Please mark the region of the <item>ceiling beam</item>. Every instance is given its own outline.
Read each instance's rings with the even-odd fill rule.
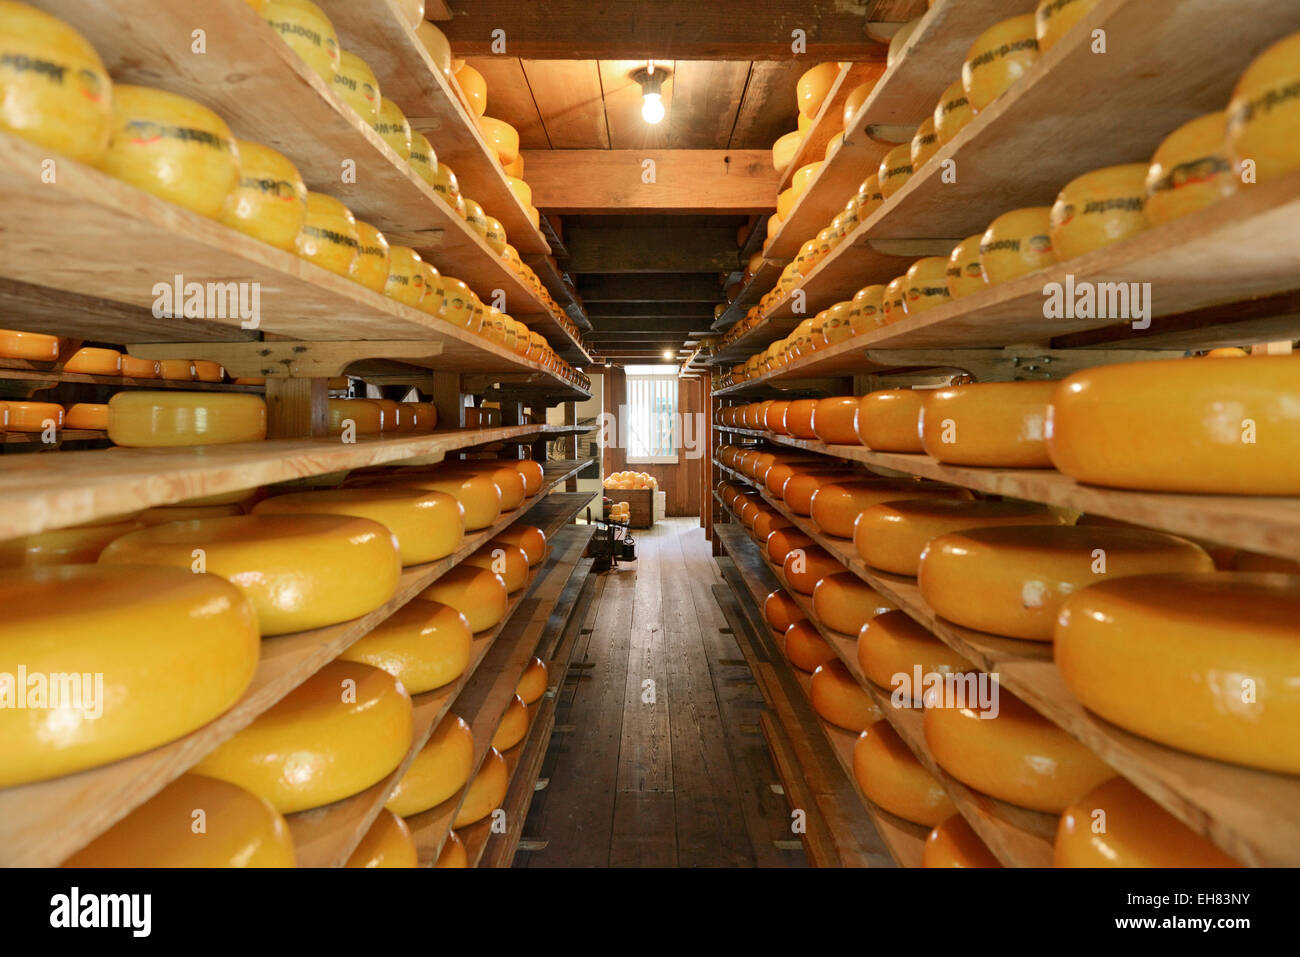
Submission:
[[[698,319],[675,319],[649,318],[637,321],[615,320],[605,321],[593,319],[593,330],[583,332],[584,338],[597,338],[603,335],[626,335],[630,334],[651,335],[659,337],[684,336],[703,327],[707,328],[709,324]]]
[[[729,227],[574,227],[569,229],[566,241],[570,255],[569,267],[572,272],[670,273],[675,272],[717,273],[734,269],[738,262],[738,250],[735,243],[735,231]]]
[[[718,214],[769,214],[774,210],[782,174],[773,168],[770,150],[523,150],[534,206],[554,213],[623,214],[636,211],[647,212]]]
[[[613,303],[607,302],[595,304],[588,302],[588,316],[606,318],[663,316],[668,317],[708,317],[712,323],[714,302],[698,305],[692,305],[668,301],[648,301],[632,303]]]
[[[697,0],[659,0],[652,4],[614,0],[596,5],[589,0],[549,0],[545,3],[510,0],[451,0],[455,19],[441,25],[458,57],[498,54],[529,59],[682,59],[743,60],[792,58],[792,31],[801,29],[806,35],[806,58],[810,66],[824,60],[884,59],[885,47],[869,41],[864,30],[869,18],[911,19],[925,11],[925,0],[878,0],[848,4],[842,0],[751,0],[743,6]],[[503,30],[505,49],[493,48],[494,31]]]
[[[654,276],[627,274],[591,274],[578,277],[578,292],[589,310],[597,303],[699,303],[710,307],[721,300],[722,288],[717,278],[693,273],[680,273]]]

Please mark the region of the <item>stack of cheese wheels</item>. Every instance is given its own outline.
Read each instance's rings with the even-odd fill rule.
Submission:
[[[805,620],[806,616],[800,607],[785,589],[776,589],[768,594],[764,602],[763,611],[764,619],[773,630],[784,635],[787,629],[794,623]]]
[[[1036,641],[1051,641],[1060,606],[1071,594],[1107,578],[1161,572],[1213,572],[1215,566],[1209,555],[1195,543],[1164,533],[1139,529],[1097,526],[1005,526],[951,532],[930,540],[921,556],[918,578],[922,596],[936,614],[956,624],[994,634]]]
[[[1050,468],[1052,463],[1046,451],[1045,426],[1048,404],[1058,383],[1047,381],[1017,381],[953,386],[932,391],[922,405],[919,427],[924,451],[938,460],[949,464],[1011,468]]]
[[[457,794],[469,779],[472,769],[474,754],[474,738],[470,727],[458,714],[447,714],[413,760],[386,803],[387,809],[402,817],[410,817],[442,804]]]
[[[1242,765],[1293,774],[1300,773],[1300,740],[1294,732],[1300,721],[1300,671],[1296,664],[1296,622],[1300,620],[1300,576],[1229,572],[1132,576],[1104,581],[1072,595],[1062,607],[1055,632],[1055,657],[1063,679],[1080,703],[1103,718],[1135,734],[1186,751]]]
[[[509,775],[505,757],[494,747],[490,747],[481,767],[467,788],[460,808],[453,821],[453,827],[464,827],[479,822],[493,813],[505,798],[509,783]]]
[[[385,672],[364,664],[337,660],[329,663],[236,735],[212,751],[195,766],[194,771],[233,783],[264,797],[283,814],[326,805],[359,792],[380,781],[398,767],[411,745],[413,720],[410,696],[401,683]]]
[[[816,544],[790,549],[783,562],[783,576],[788,587],[801,594],[812,595],[816,586],[821,580],[842,570],[843,566],[838,560]]]
[[[295,856],[291,833],[283,817],[267,800],[227,782],[197,774],[183,774],[63,863],[65,867],[92,868],[127,867],[272,867],[295,867]],[[194,809],[204,809],[203,829],[195,831]]]
[[[422,591],[419,597],[451,606],[463,614],[474,632],[481,632],[492,628],[503,620],[509,602],[507,585],[503,577],[488,569],[469,565],[461,565],[447,571],[439,579]]]
[[[94,524],[54,529],[8,539],[0,540],[0,568],[13,568],[94,563],[107,545],[119,537],[143,526],[138,517],[129,516]]]
[[[516,693],[526,704],[531,705],[537,702],[546,694],[548,681],[546,664],[539,658],[534,657],[525,670],[516,688]]]
[[[209,445],[262,440],[266,438],[267,414],[265,402],[260,396],[245,393],[122,391],[113,395],[108,403],[108,438],[117,445],[131,447],[161,447]]]
[[[463,565],[486,569],[499,575],[505,583],[509,594],[517,592],[527,584],[529,573],[529,562],[527,553],[519,546],[496,542],[490,542],[464,559]]]
[[[341,660],[361,662],[384,670],[399,680],[412,695],[421,694],[449,684],[463,674],[470,661],[473,635],[468,620],[456,609],[442,603],[416,598],[397,610],[341,654]]]
[[[927,498],[970,499],[970,492],[957,487],[917,481],[876,478],[858,478],[854,476],[847,480],[826,482],[816,490],[810,502],[810,517],[820,530],[829,535],[840,538],[853,538],[857,516],[871,506],[886,502]]]
[[[957,674],[973,670],[973,665],[934,636],[904,611],[890,610],[878,614],[861,627],[858,637],[857,653],[859,665],[867,678],[879,687],[895,692],[897,703],[918,706],[922,704],[927,677]]]
[[[0,788],[50,778],[115,761],[184,736],[218,716],[237,701],[251,682],[261,652],[255,612],[236,588],[217,577],[169,567],[72,565],[0,572],[0,605],[5,611],[4,645],[7,671],[40,674],[102,675],[102,687],[82,689],[82,708],[48,707],[0,708]]]
[[[794,667],[805,672],[813,672],[822,665],[834,659],[836,654],[812,622],[805,619],[795,621],[786,628],[783,637],[782,646],[787,658]]]
[[[1052,396],[1047,425],[1047,448],[1055,468],[1080,481],[1110,487],[1159,491],[1257,495],[1300,495],[1300,415],[1300,355],[1252,357],[1229,363],[1213,357],[1127,363],[1085,369],[1064,379]],[[1141,417],[1130,414],[1135,407],[1143,410]]]
[[[517,693],[506,708],[491,743],[492,747],[502,752],[510,750],[522,741],[528,730],[530,714],[528,706]]]
[[[1057,525],[1063,522],[1057,514],[1041,505],[1012,501],[970,501],[942,498],[895,501],[873,505],[862,512],[855,523],[854,543],[860,557],[870,566],[896,574],[913,576],[917,574],[921,555],[930,540],[944,533],[966,529],[1008,525]]]
[[[526,554],[529,567],[536,567],[545,559],[547,548],[547,540],[545,534],[539,527],[519,524],[511,526],[495,536],[492,540],[494,544],[511,545],[521,548]]]
[[[1238,863],[1162,808],[1122,777],[1114,777],[1085,794],[1064,811],[1059,822],[1054,849],[1054,866],[1059,867],[1155,867],[1174,868],[1239,867]],[[1098,821],[1105,821],[1103,829],[1096,826]]]
[[[468,855],[463,842],[454,830],[449,830],[445,841],[434,866],[436,868],[468,868]]]
[[[402,571],[396,540],[386,527],[368,519],[339,515],[306,514],[237,516],[168,523],[128,533],[107,546],[98,561],[118,565],[167,565],[189,570],[200,560],[205,571],[231,581],[255,608],[263,637],[322,627],[365,615],[392,599]]]
[[[853,774],[860,788],[872,802],[894,815],[917,824],[934,827],[957,811],[940,781],[924,767],[887,720],[881,719],[862,731],[853,748]]]
[[[812,600],[812,615],[823,627],[845,634],[856,636],[867,622],[879,614],[896,609],[895,605],[851,572],[845,571],[829,575],[821,579],[814,588]]]
[[[996,868],[1002,865],[960,814],[954,814],[935,826],[927,837],[922,854],[922,868]]]
[[[985,794],[1018,806],[1058,814],[1088,791],[1115,773],[1088,749],[1055,724],[1038,714],[987,676],[970,672],[946,678],[944,684],[927,689],[924,699],[924,729],[927,746],[937,763],[959,781]]]
[[[404,820],[385,808],[380,810],[379,814],[347,861],[345,866],[351,868],[414,868],[418,866],[418,853],[409,829]]]
[[[400,489],[350,489],[327,489],[278,495],[258,503],[252,510],[254,515],[307,514],[331,514],[355,516],[372,520],[385,526],[397,541],[402,564],[408,566],[437,560],[455,552],[464,538],[463,509],[455,498],[443,492]]]
[[[813,673],[810,691],[812,705],[817,714],[835,726],[854,732],[864,731],[882,716],[865,691],[841,660],[835,658],[818,667]]]

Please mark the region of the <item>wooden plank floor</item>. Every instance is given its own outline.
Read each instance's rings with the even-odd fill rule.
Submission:
[[[550,784],[535,797],[524,830],[523,848],[514,860],[516,867],[702,867],[807,866],[803,851],[777,847],[791,839],[786,803],[771,787],[778,779],[758,724],[764,703],[711,590],[721,577],[696,519],[670,519],[637,534],[639,559],[601,577],[598,594],[578,642],[557,705],[556,730],[541,774]]]

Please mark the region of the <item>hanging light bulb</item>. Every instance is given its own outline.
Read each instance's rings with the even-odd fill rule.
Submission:
[[[646,93],[643,98],[642,115],[644,120],[649,124],[654,125],[662,121],[665,115],[665,110],[660,93]]]
[[[640,69],[633,74],[633,78],[640,84],[643,94],[642,116],[646,123],[652,125],[658,124],[664,119],[666,111],[662,101],[662,85],[668,75],[667,71],[656,69],[653,59],[646,68]]]

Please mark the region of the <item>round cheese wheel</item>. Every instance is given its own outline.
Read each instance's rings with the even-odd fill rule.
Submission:
[[[478,121],[479,128],[488,145],[499,157],[501,162],[507,165],[515,161],[519,156],[520,143],[518,131],[511,125],[501,120],[486,116],[479,116]],[[527,205],[531,205],[531,194]]]
[[[193,768],[196,772],[225,780],[263,796],[285,814],[325,805],[365,790],[394,771],[406,755],[412,739],[412,710],[409,694],[397,680],[377,668],[354,662],[332,661],[241,731],[208,754]]]
[[[952,386],[931,391],[922,406],[919,425],[924,450],[937,460],[950,464],[1010,468],[1050,468],[1052,464],[1047,452],[1044,433],[1048,404],[1058,383],[1053,381],[1011,381]]]
[[[793,622],[783,632],[782,649],[793,666],[805,672],[812,672],[822,665],[837,658],[834,651],[813,623],[805,619]]]
[[[481,73],[466,63],[453,74],[458,84],[476,117],[483,117],[487,106],[487,89],[486,82]]]
[[[785,487],[790,478],[796,474],[813,466],[824,463],[826,459],[810,455],[794,454],[782,454],[762,473],[754,477],[762,482],[772,495],[779,498],[783,496]]]
[[[1016,209],[1002,214],[993,220],[982,236],[979,246],[979,263],[985,286],[997,285],[1057,263],[1059,254],[1053,247],[1052,219],[1054,207],[1039,206]]]
[[[445,34],[432,23],[427,20],[422,20],[416,27],[416,35],[437,68],[448,80],[453,77],[451,49]]]
[[[159,506],[144,510],[135,518],[139,526],[154,526],[179,521],[192,521],[198,519],[220,518],[245,514],[243,508],[238,504],[233,504]]]
[[[897,276],[887,284],[882,295],[883,317],[883,324],[887,325],[902,321],[907,314],[903,304],[905,296],[906,276]]]
[[[903,293],[904,311],[909,317],[945,304],[951,300],[947,282],[947,274],[949,262],[945,257],[934,256],[917,259],[906,272]]]
[[[356,224],[359,239],[358,254],[352,265],[349,275],[353,280],[375,292],[383,292],[386,286],[390,262],[390,248],[384,235],[372,225],[358,220]]]
[[[349,868],[418,868],[418,853],[409,829],[403,819],[386,809],[381,809],[377,817],[345,864]]]
[[[524,482],[524,493],[526,497],[531,497],[540,493],[544,480],[544,473],[543,466],[538,462],[528,459],[521,460],[510,460],[506,463],[520,473]]]
[[[1034,14],[1028,13],[998,22],[980,34],[969,49],[961,72],[962,83],[973,109],[977,113],[986,108],[1025,74],[1037,59],[1039,53]]]
[[[461,676],[469,664],[473,637],[469,623],[463,614],[448,605],[416,598],[400,608],[339,655],[340,660],[360,662],[383,670],[399,680],[410,694],[421,694],[449,684]]]
[[[812,424],[816,406],[819,400],[811,399],[792,400],[786,411],[783,424],[787,434],[796,438],[812,440],[818,438]]]
[[[529,567],[534,567],[540,564],[545,558],[547,549],[547,542],[544,532],[540,529],[533,526],[523,525],[509,527],[499,534],[492,540],[494,544],[504,544],[511,545],[521,548],[526,554]]]
[[[340,50],[336,32],[330,20],[318,6],[308,0],[264,0],[261,12],[263,17],[301,59],[328,84],[331,84],[339,66]]]
[[[880,187],[879,174],[874,172],[860,184],[857,194],[859,201],[858,214],[860,222],[865,222],[877,210],[883,205],[884,197]]]
[[[521,589],[528,583],[529,565],[527,553],[518,546],[502,543],[492,542],[479,549],[464,559],[463,564],[489,570],[500,576],[506,585],[508,593],[513,594]]]
[[[796,528],[792,527],[773,531],[765,541],[766,554],[769,562],[783,566],[786,558],[792,550],[814,547],[813,539]]]
[[[1144,575],[1106,580],[1072,595],[1062,607],[1055,633],[1055,658],[1065,683],[1087,709],[1134,734],[1186,751],[1242,765],[1291,774],[1300,773],[1300,741],[1294,732],[1300,717],[1300,671],[1297,667],[1295,624],[1300,614],[1300,576],[1216,572],[1199,574]]]
[[[804,136],[797,130],[783,135],[774,142],[772,148],[773,167],[779,172],[786,170],[794,160],[797,155]]]
[[[793,523],[779,513],[771,510],[761,513],[755,520],[751,533],[751,537],[757,544],[763,545],[772,532],[778,529],[793,527]]]
[[[840,69],[836,62],[825,62],[819,64],[801,75],[796,85],[796,100],[799,113],[810,119],[816,118],[827,96],[839,77]]]
[[[437,409],[433,403],[415,402],[408,402],[403,404],[407,407],[407,414],[412,424],[412,431],[419,433],[427,433],[435,430],[437,423]]]
[[[157,360],[143,359],[123,354],[121,375],[128,378],[153,379],[162,378],[162,367],[161,362]]]
[[[408,120],[398,105],[386,97],[381,96],[377,120],[372,123],[373,128],[403,162],[409,162],[411,150],[411,128]]]
[[[0,708],[0,787],[42,780],[105,764],[182,737],[221,714],[239,699],[250,683],[259,659],[260,645],[254,611],[234,587],[219,578],[171,568],[71,565],[0,572],[0,607],[5,608],[5,670],[16,676],[22,668],[29,676],[63,674],[96,676],[93,686],[40,688],[28,679],[26,706]]]
[[[360,238],[353,213],[342,203],[332,197],[316,192],[308,192],[307,213],[295,242],[295,250],[298,256],[334,273],[345,276],[350,274],[359,253]]]
[[[502,752],[510,750],[523,740],[527,732],[529,724],[529,710],[527,704],[516,694],[505,710],[491,743],[492,747]]]
[[[524,474],[507,462],[501,462],[486,460],[468,460],[462,463],[444,463],[442,472],[451,475],[466,475],[472,477],[485,477],[496,486],[500,496],[500,512],[508,512],[517,509],[524,501],[526,488]]]
[[[812,471],[798,471],[787,480],[782,491],[782,498],[788,508],[797,515],[810,516],[812,496],[827,482],[851,480],[865,473],[846,465],[841,468]]]
[[[1300,495],[1300,472],[1296,468],[1300,445],[1300,355],[1250,357],[1240,362],[1198,358],[1128,363],[1088,368],[1063,379],[1052,398],[1047,427],[1048,451],[1056,468],[1077,480],[1108,487],[1217,494]],[[1132,409],[1143,409],[1142,416],[1133,416]]]
[[[926,391],[907,389],[876,390],[860,398],[854,426],[861,443],[876,451],[899,452],[924,452],[919,433],[919,420],[920,410],[927,396]]]
[[[933,112],[934,129],[941,146],[946,145],[973,119],[974,112],[960,78],[948,86],[940,96]]]
[[[794,623],[806,620],[806,616],[800,607],[785,589],[776,589],[768,594],[764,602],[763,611],[765,620],[772,629],[783,634]]]
[[[855,522],[854,543],[861,558],[872,567],[897,574],[915,576],[926,544],[938,535],[964,529],[1008,525],[1055,525],[1063,523],[1057,514],[1041,505],[1014,501],[972,501],[942,498],[930,498],[895,501],[873,505],[863,511]]]
[[[117,376],[121,374],[121,352],[115,349],[84,347],[75,352],[64,364],[64,372],[92,375]]]
[[[1040,52],[1045,52],[1058,42],[1070,29],[1087,15],[1100,0],[1039,0],[1035,15],[1035,29]]]
[[[532,190],[528,183],[522,179],[516,176],[506,176],[507,184],[516,197],[525,208],[526,212],[532,210]],[[532,218],[530,211],[529,218]]]
[[[851,315],[853,308],[853,302],[846,300],[836,303],[825,311],[825,318],[822,325],[821,335],[826,347],[836,345],[847,340],[856,334],[852,322]],[[856,444],[856,436],[852,441]]]
[[[86,868],[268,867],[287,868],[296,866],[294,848],[288,824],[267,800],[227,782],[197,774],[183,774],[63,863],[65,867]],[[196,809],[203,811],[202,829],[196,829]]]
[[[864,625],[877,615],[896,608],[894,604],[853,573],[848,571],[834,573],[821,579],[814,588],[812,603],[812,615],[823,627],[848,635],[857,636]]]
[[[1240,866],[1208,840],[1190,829],[1123,778],[1115,777],[1091,790],[1065,810],[1061,817],[1054,846],[1054,866],[1059,867],[1108,867],[1218,868]]]
[[[327,427],[330,435],[339,435],[350,429],[356,435],[376,435],[381,433],[384,423],[383,406],[376,401],[365,399],[330,399],[327,404]]]
[[[813,430],[817,438],[828,444],[840,444],[859,445],[860,441],[855,431],[854,424],[859,401],[855,396],[841,396],[822,399],[817,402],[814,408],[812,423]]]
[[[923,120],[912,139],[909,147],[912,167],[914,171],[920,170],[938,151],[942,145],[938,139],[933,114]]]
[[[844,102],[842,117],[843,129],[847,131],[851,130],[855,118],[875,87],[877,80],[872,80],[858,85],[850,91]]]
[[[927,837],[922,854],[922,868],[996,868],[1002,866],[975,832],[960,814],[954,814],[936,826]]]
[[[864,690],[841,661],[837,657],[821,665],[813,672],[810,695],[813,707],[818,715],[835,726],[854,732],[861,732],[881,718],[881,714]]]
[[[387,809],[402,817],[409,817],[440,805],[457,794],[469,779],[474,759],[474,738],[470,726],[456,714],[450,713],[443,718],[426,743],[414,758],[385,805]]]
[[[445,842],[434,866],[436,868],[468,868],[468,858],[465,846],[455,831],[449,831]]]
[[[10,330],[0,330],[0,357],[42,362],[53,362],[58,360],[60,341],[57,336]]]
[[[787,434],[784,423],[788,408],[791,402],[784,400],[774,400],[768,405],[764,415],[762,427],[769,431],[779,435]]]
[[[934,636],[905,612],[898,610],[886,610],[868,620],[858,634],[858,662],[867,678],[879,687],[894,692],[894,703],[899,706],[921,706],[927,676],[954,674],[972,670],[974,666]]]
[[[307,214],[307,189],[297,167],[281,153],[262,144],[244,140],[237,140],[240,174],[239,183],[221,214],[221,221],[225,224],[283,250],[292,251]]]
[[[463,827],[476,823],[492,814],[500,805],[505,798],[509,783],[509,773],[505,759],[496,748],[490,748],[478,772],[467,788],[462,804],[453,821],[453,827]]]
[[[1150,222],[1145,215],[1147,164],[1131,163],[1094,170],[1071,181],[1059,193],[1050,215],[1052,247],[1058,259],[1064,261],[1121,240],[1149,228]]]
[[[204,570],[232,582],[255,608],[263,637],[333,625],[371,612],[393,597],[402,569],[394,536],[384,526],[367,519],[341,515],[250,515],[167,523],[129,533],[109,544],[98,561],[115,565],[152,564],[192,569],[200,561]]]
[[[936,762],[955,778],[978,791],[1017,806],[1049,813],[1059,813],[1088,791],[1115,774],[1085,746],[992,681],[994,692],[990,704],[975,700],[974,688],[966,686],[965,701],[949,701],[939,687],[928,690],[924,700],[924,731],[927,744]]]
[[[457,566],[444,573],[438,580],[421,592],[419,597],[449,605],[461,612],[465,616],[475,633],[494,628],[504,617],[508,604],[508,593],[506,583],[501,576],[489,570],[472,566]]]
[[[812,595],[817,583],[827,576],[840,572],[844,567],[839,561],[819,546],[811,545],[792,549],[787,554],[783,563],[783,575],[788,586],[796,592],[806,595]]]
[[[1237,190],[1239,181],[1229,159],[1225,142],[1226,113],[1219,111],[1201,116],[1179,127],[1164,140],[1153,155],[1145,181],[1146,197],[1145,214],[1151,225],[1158,225],[1197,210],[1231,195]]]
[[[0,408],[7,412],[7,422],[3,428],[11,432],[40,433],[52,428],[57,431],[64,428],[65,409],[56,403],[21,401],[0,402]]]
[[[1235,169],[1240,171],[1247,160],[1254,162],[1256,181],[1262,183],[1276,178],[1300,166],[1300,156],[1294,147],[1300,134],[1300,106],[1293,92],[1300,75],[1300,33],[1293,33],[1272,44],[1256,57],[1238,79],[1228,106],[1227,147]]]
[[[475,200],[465,197],[466,215],[466,222],[471,228],[486,240],[487,228],[487,216],[481,205]]]
[[[912,164],[910,142],[895,147],[885,154],[877,172],[881,194],[886,199],[893,195],[910,179],[914,172]]]
[[[853,537],[857,516],[868,507],[884,502],[931,497],[961,499],[971,499],[970,493],[964,489],[933,483],[873,478],[859,480],[830,482],[821,486],[812,498],[810,516],[820,529],[828,535],[849,539]]]
[[[259,395],[236,393],[131,390],[114,393],[108,404],[108,436],[116,445],[132,447],[164,447],[210,445],[263,440],[266,436],[267,414],[265,401]]]
[[[388,480],[387,484],[444,492],[454,497],[463,507],[465,530],[471,532],[487,528],[496,522],[502,510],[502,492],[491,474],[448,468],[436,472],[401,476]]]
[[[791,176],[791,188],[796,199],[804,193],[823,165],[822,161],[817,161],[803,165]]]
[[[369,519],[386,527],[396,540],[402,564],[407,566],[438,560],[455,552],[464,539],[463,510],[457,500],[444,492],[402,489],[364,488],[337,488],[276,495],[259,503],[252,510],[254,515],[293,514],[324,514],[347,515]]]
[[[547,667],[540,658],[534,657],[527,667],[516,688],[516,694],[527,704],[531,705],[538,701],[545,695],[548,685]]]
[[[930,540],[921,556],[918,579],[922,595],[936,614],[959,625],[994,634],[1036,641],[1051,641],[1060,606],[1072,593],[1108,578],[1162,572],[1214,572],[1214,562],[1199,546],[1182,538],[1154,531],[1096,526],[1010,526],[950,532]]]
[[[411,136],[411,150],[409,162],[410,167],[432,188],[437,178],[437,168],[438,162],[436,154],[428,139],[423,133],[413,129]]]
[[[922,765],[908,746],[886,720],[881,719],[865,729],[855,743],[853,751],[853,774],[858,785],[871,801],[888,812],[913,823],[934,827],[956,812],[956,808],[939,780]]]
[[[107,545],[120,536],[141,527],[139,519],[133,518],[128,520],[47,530],[42,532],[0,540],[0,568],[14,568],[94,563]]]
[[[386,296],[413,307],[420,308],[429,292],[422,260],[418,253],[408,247],[391,244],[389,248],[389,270],[383,291]]]
[[[165,359],[159,360],[158,367],[161,378],[168,380],[183,381],[192,381],[197,379],[197,371],[193,360],[183,359]]]
[[[224,369],[219,363],[197,359],[193,361],[196,380],[207,382],[223,382],[225,376]]]
[[[983,237],[982,233],[965,238],[953,249],[947,261],[945,279],[950,298],[955,299],[983,291],[986,285],[980,263],[979,250]]]
[[[363,58],[347,50],[340,50],[338,66],[332,85],[334,92],[368,124],[375,125],[380,121],[380,88],[375,75]]]

